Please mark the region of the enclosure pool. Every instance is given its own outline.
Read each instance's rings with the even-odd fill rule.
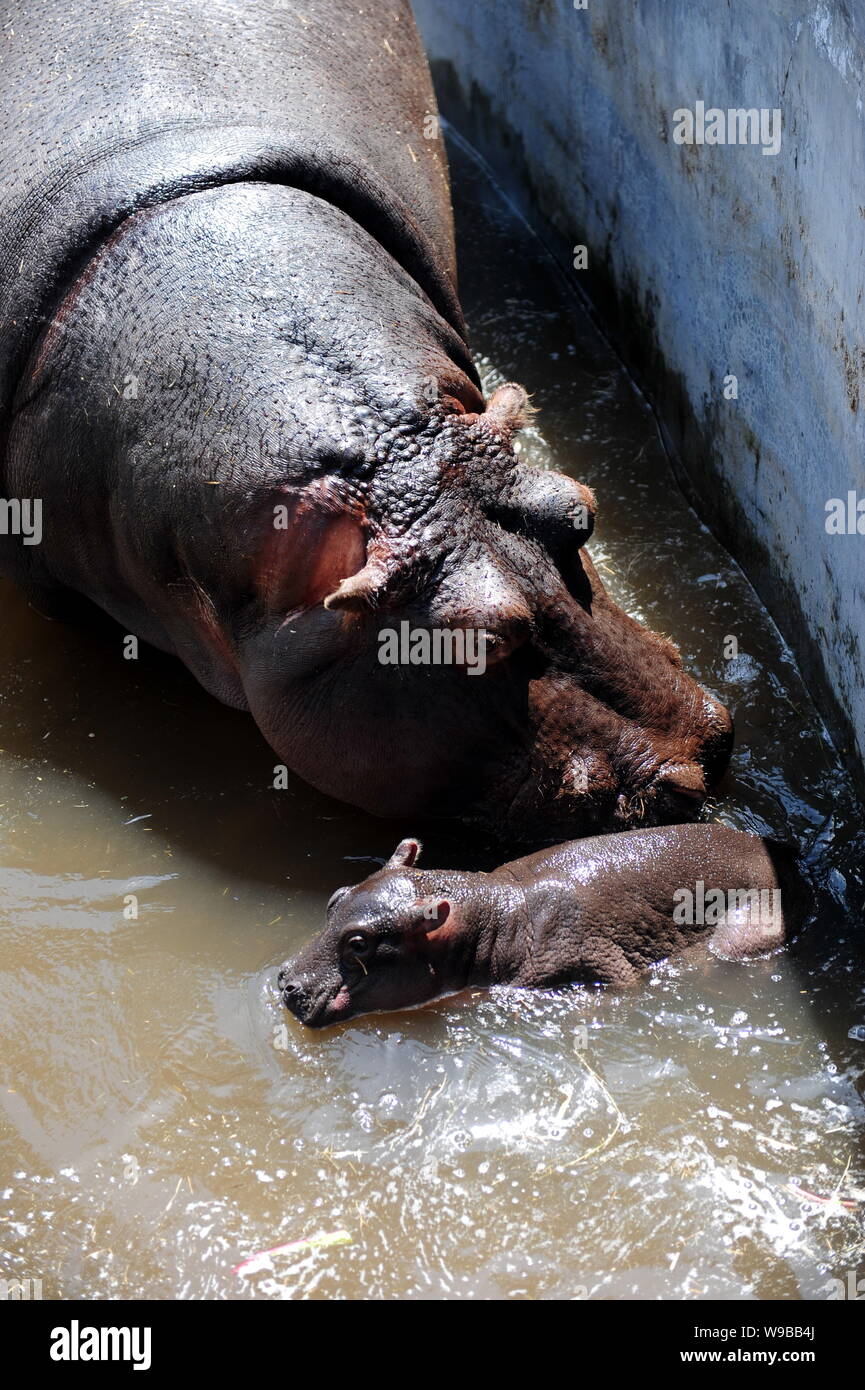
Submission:
[[[640,989],[616,998],[585,989],[472,992],[413,1013],[363,1018],[321,1033],[307,1031],[279,1008],[276,967],[322,924],[324,904],[336,885],[359,879],[407,833],[423,833],[427,865],[491,866],[499,851],[484,842],[468,847],[460,830],[378,822],[298,784],[272,789],[274,757],[248,717],[218,706],[176,663],[151,651],[127,663],[118,636],[49,624],[5,585],[0,727],[0,1014],[3,1024],[0,1277],[41,1279],[44,1298],[823,1299],[865,1267],[863,832],[853,789],[786,648],[743,575],[683,502],[660,444],[653,416],[537,241],[514,214],[469,149],[451,143],[463,300],[486,388],[512,378],[524,382],[540,411],[522,440],[523,457],[569,471],[597,490],[600,516],[591,550],[615,599],[681,645],[685,666],[732,709],[738,730],[732,765],[706,816],[808,845],[820,903],[816,918],[791,950],[743,968],[701,955],[657,968]],[[258,1251],[313,1238],[245,1275],[234,1267]]]

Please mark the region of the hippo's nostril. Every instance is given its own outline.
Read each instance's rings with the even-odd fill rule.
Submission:
[[[285,971],[280,971],[279,982],[283,1006],[301,1020],[309,1010],[310,1002],[309,996],[300,981],[289,979]]]
[[[279,971],[277,978],[277,986],[280,991],[284,989],[288,979],[286,970],[284,968]]]
[[[653,790],[655,794],[653,812],[653,821],[688,820],[696,817],[707,795],[707,788],[704,774],[698,763],[667,763],[654,781]]]
[[[702,802],[705,798],[707,790],[703,771],[697,763],[690,762],[665,765],[657,779],[658,788],[669,795],[687,800]]]

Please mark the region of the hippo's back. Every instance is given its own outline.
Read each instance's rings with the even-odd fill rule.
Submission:
[[[285,0],[228,3],[218,0],[55,0],[32,0],[9,6],[0,73],[0,318],[2,325],[0,411],[8,411],[22,362],[61,292],[111,232],[135,211],[223,183],[252,179],[296,185],[339,206],[372,233],[411,273],[445,317],[461,329],[455,286],[454,256],[446,164],[434,124],[435,106],[428,70],[407,2],[369,3],[361,10],[347,0],[306,0],[296,7]]]
[[[669,915],[675,894],[683,890],[697,892],[697,885],[735,892],[781,887],[788,929],[804,920],[811,908],[811,895],[807,880],[793,848],[716,823],[689,823],[651,827],[572,841],[513,862],[507,869],[522,885],[547,885],[550,898],[554,902],[565,884],[578,890],[586,902],[592,902],[598,918],[615,924],[623,913]]]

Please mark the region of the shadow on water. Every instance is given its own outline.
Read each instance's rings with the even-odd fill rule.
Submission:
[[[298,783],[272,790],[274,758],[247,716],[219,707],[176,663],[150,651],[124,662],[119,631],[51,625],[4,588],[3,676],[0,691],[0,1014],[5,1032],[0,1170],[4,1217],[0,1274],[42,1277],[46,1296],[123,1297],[817,1298],[861,1265],[865,1172],[861,1143],[865,1043],[847,1034],[864,1025],[862,812],[790,655],[746,580],[677,492],[651,414],[552,264],[466,148],[452,145],[464,303],[487,388],[513,377],[527,385],[540,412],[521,442],[525,458],[571,471],[596,489],[601,509],[592,551],[615,598],[680,645],[686,665],[734,711],[738,738],[730,772],[706,813],[740,827],[809,845],[820,900],[815,920],[790,952],[741,968],[699,955],[658,968],[640,989],[615,999],[584,990],[472,993],[415,1013],[359,1020],[318,1035],[283,1017],[272,987],[277,963],[321,924],[324,902],[337,884],[359,878],[407,832],[334,803]],[[344,1244],[299,1252],[244,1280],[231,1267],[250,1252],[336,1229],[348,1232]],[[471,852],[460,832],[424,827],[428,863],[463,863]]]
[[[80,781],[115,807],[118,827],[147,818],[146,832],[159,831],[191,855],[219,863],[223,869],[278,886],[290,875],[296,886],[320,886],[320,870],[309,865],[309,825],[316,824],[315,845],[332,862],[374,862],[386,856],[406,831],[404,824],[378,819],[335,802],[293,776],[278,791],[273,784],[278,760],[247,715],[213,701],[179,662],[141,643],[136,660],[123,657],[125,632],[105,615],[84,604],[72,624],[58,623],[34,611],[8,581],[0,581],[4,618],[4,655],[7,674],[2,694],[4,752],[21,763]],[[466,833],[444,823],[416,820],[428,843],[457,863]],[[483,853],[483,840],[473,845],[475,854]]]

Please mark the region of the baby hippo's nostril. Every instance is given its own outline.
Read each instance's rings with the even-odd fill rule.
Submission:
[[[281,970],[278,979],[279,986],[283,1005],[297,1017],[302,1020],[309,1008],[309,996],[300,981],[290,979],[285,970]]]

